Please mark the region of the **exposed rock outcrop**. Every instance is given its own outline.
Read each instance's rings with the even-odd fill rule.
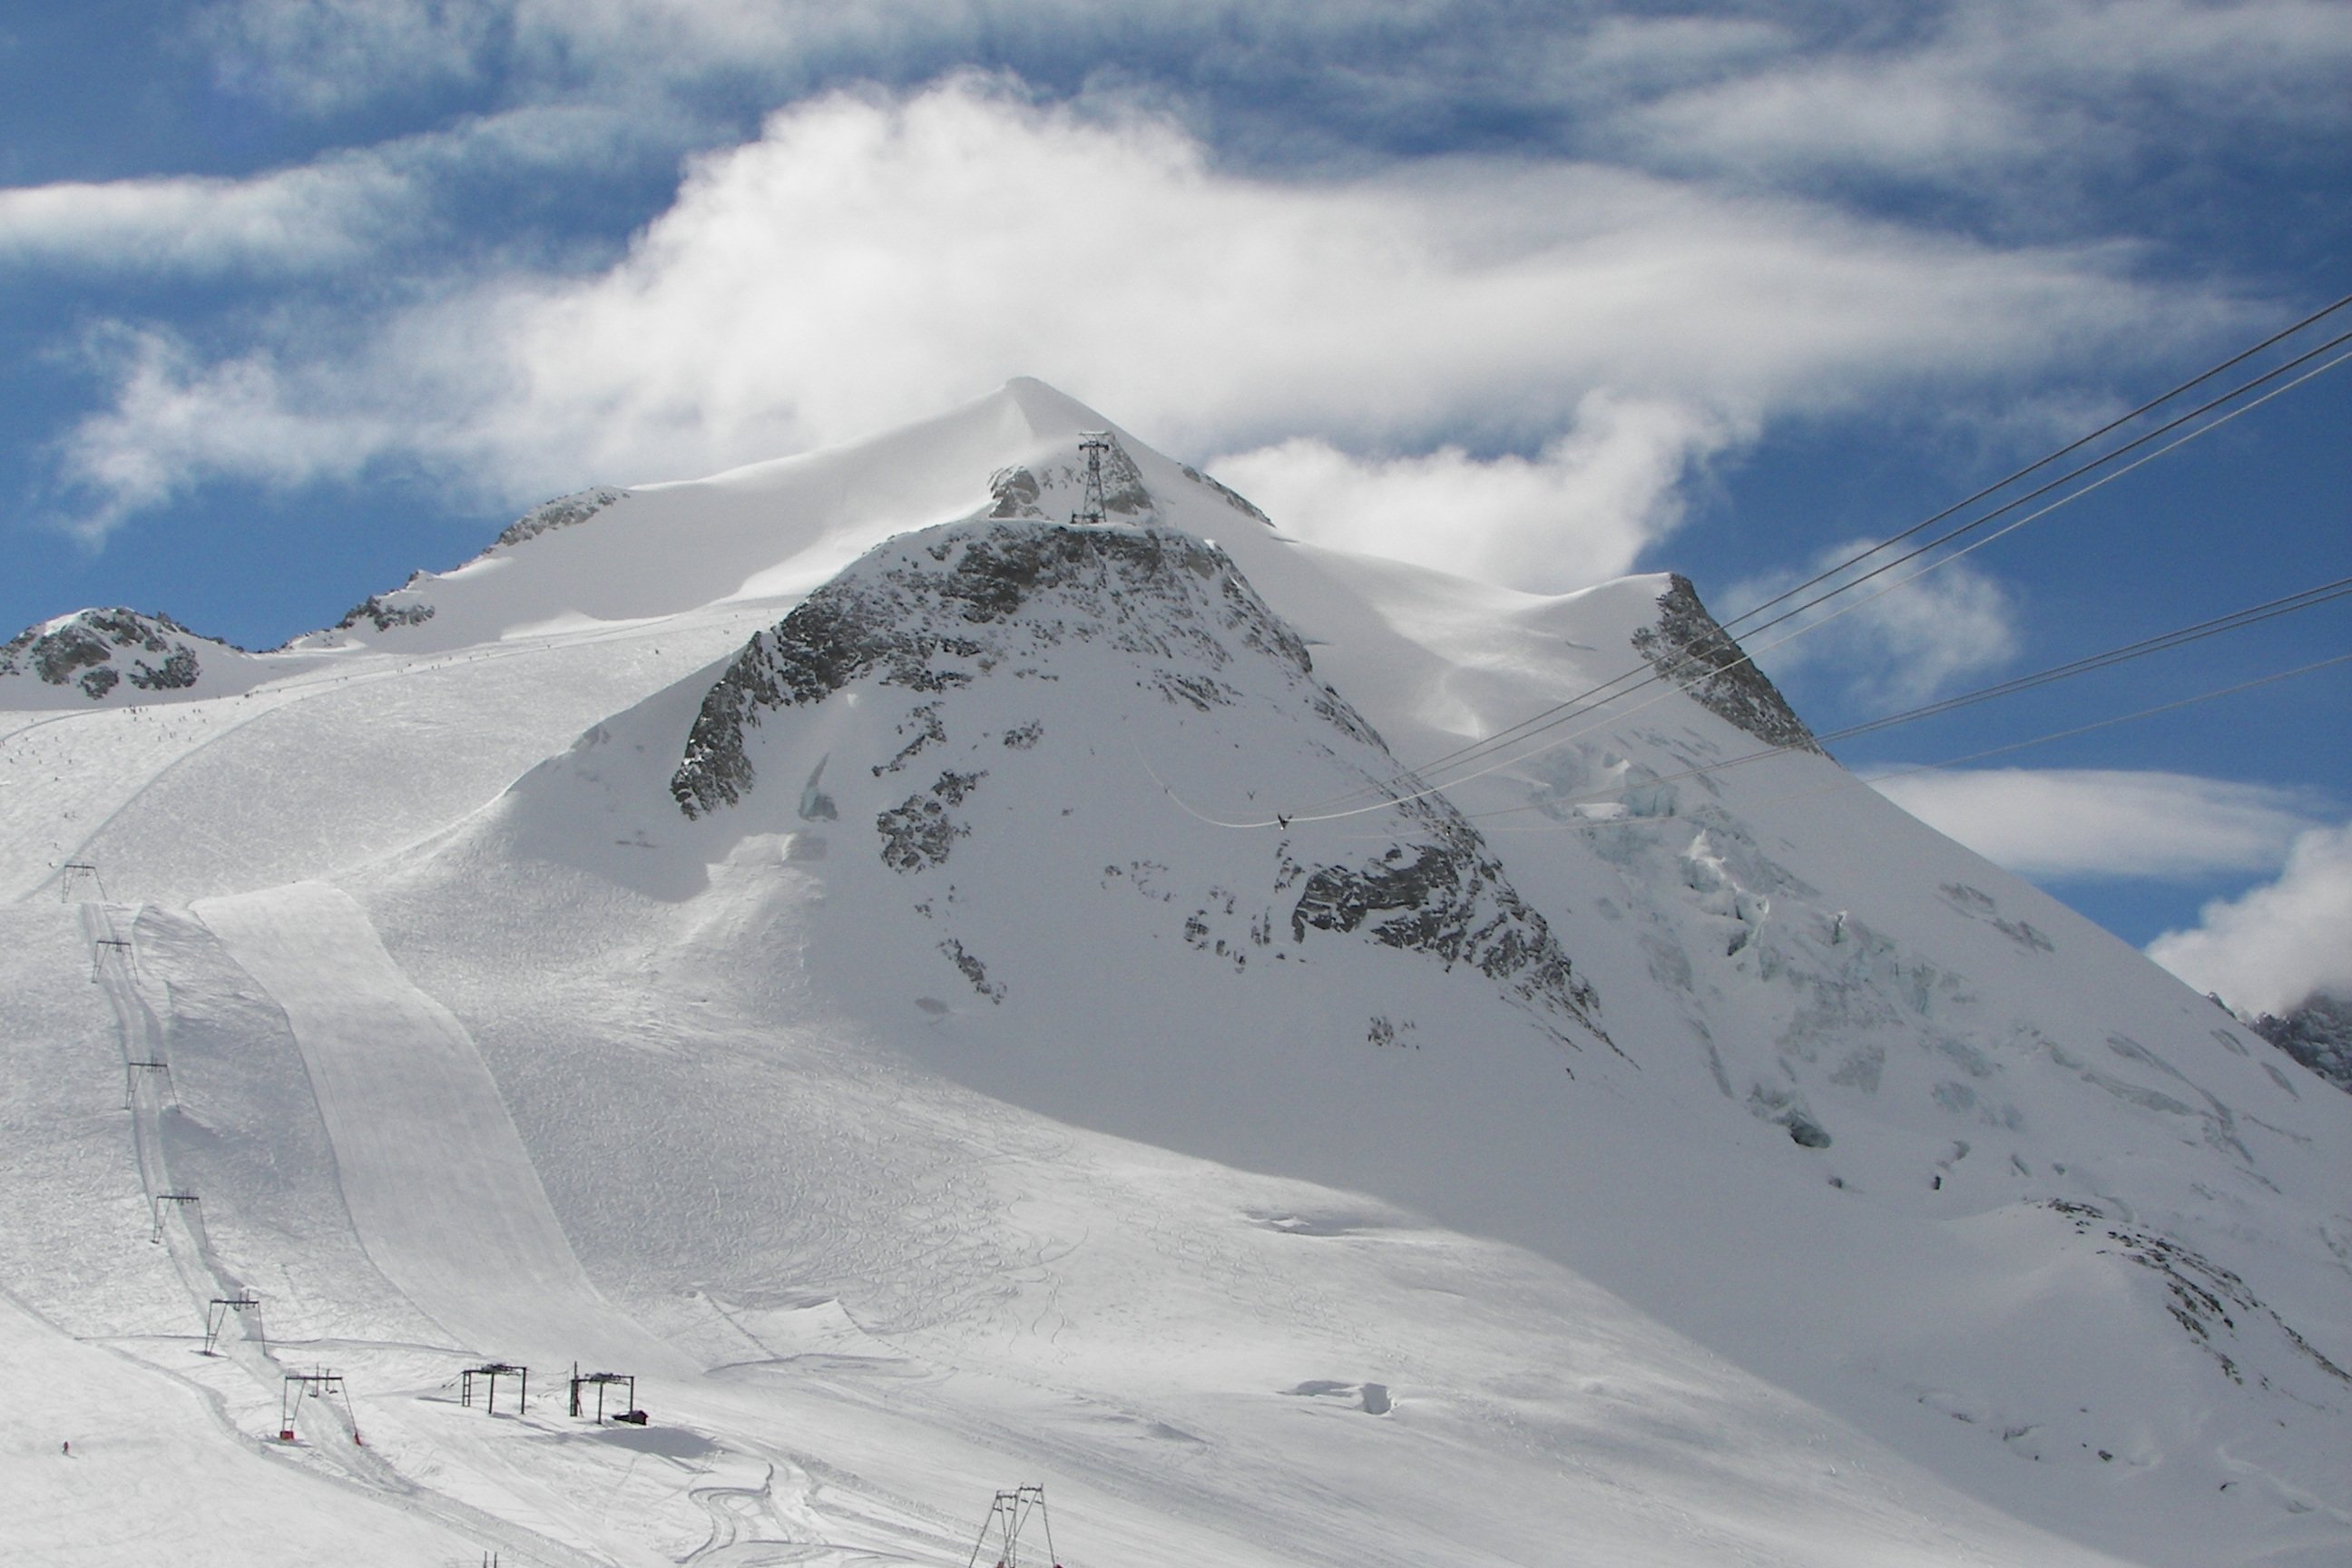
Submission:
[[[2254,1031],[2311,1071],[2352,1093],[2352,1000],[2318,993],[2284,1016],[2263,1014],[2251,1024]]]
[[[242,652],[215,639],[202,637],[166,616],[139,612],[118,606],[86,610],[26,630],[0,648],[0,677],[29,675],[52,687],[76,687],[91,701],[104,700],[125,682],[135,690],[159,693],[194,688],[204,669],[197,649],[202,645],[226,652]]]
[[[903,719],[875,737],[874,779],[899,773],[982,733],[994,754],[1032,752],[1043,731],[1036,723],[966,722],[958,695],[984,682],[1051,681],[1113,660],[1139,700],[1207,717],[1240,708],[1292,714],[1296,736],[1336,785],[1394,797],[1412,793],[1379,735],[1339,695],[1317,680],[1306,644],[1254,591],[1223,552],[1192,535],[1155,526],[1085,527],[1015,516],[1052,491],[1025,469],[999,473],[987,517],[904,537],[869,553],[751,642],[706,694],[669,785],[680,812],[696,819],[739,805],[760,785],[756,736],[771,715],[821,704],[855,683],[920,695]],[[1481,973],[1558,1034],[1570,1023],[1594,1033],[1595,998],[1539,913],[1524,902],[1472,825],[1440,796],[1397,799],[1374,847],[1358,859],[1307,859],[1285,833],[1249,886],[1193,889],[1200,906],[1181,940],[1245,967],[1253,952],[1351,934]],[[945,865],[977,827],[967,800],[1002,788],[985,770],[946,771],[929,787],[885,801],[875,820],[884,864],[919,879]]]
[[[1705,608],[1689,579],[1677,573],[1658,600],[1659,619],[1633,634],[1633,646],[1664,678],[1675,683],[1708,710],[1768,744],[1821,752],[1819,742],[1769,679]]]

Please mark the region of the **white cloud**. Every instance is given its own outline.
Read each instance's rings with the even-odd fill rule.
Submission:
[[[165,503],[195,484],[224,477],[282,487],[356,476],[393,443],[383,422],[365,415],[298,407],[275,363],[264,353],[205,365],[164,334],[115,327],[95,332],[87,352],[108,367],[119,384],[113,410],[80,423],[62,445],[61,468],[70,480],[100,498],[97,506],[71,521],[72,531],[93,543],[137,510]]]
[[[1892,557],[1882,554],[1864,560],[1806,594],[1807,598],[1847,582],[1857,583],[1843,595],[1769,630],[1740,633],[1742,643],[1759,666],[1777,679],[1832,679],[1864,708],[1885,710],[1912,707],[1951,689],[1965,678],[1998,668],[2014,657],[2018,647],[2014,607],[2002,585],[1966,560],[1921,573],[1924,562],[1897,566],[1869,581],[1856,582],[1858,573],[1877,569]],[[1807,577],[1856,557],[1874,542],[1856,540],[1822,550],[1808,570],[1738,584],[1724,598],[1727,610],[1767,602]],[[1763,613],[1767,622],[1790,609],[1784,604]]]
[[[1663,99],[1630,117],[1660,150],[1681,159],[1750,168],[1845,163],[1915,169],[1927,164],[1942,174],[2012,156],[2038,145],[2034,128],[2008,111],[2011,104],[1998,86],[1956,70],[1948,56],[1871,60],[1837,58],[1757,74]]]
[[[286,426],[383,427],[391,446],[495,494],[690,474],[866,433],[1034,373],[1162,443],[1196,454],[1253,450],[1307,437],[1344,451],[1423,455],[1465,440],[1542,456],[1476,470],[1497,515],[1527,518],[1549,497],[1595,507],[1622,539],[1593,558],[1622,558],[1625,531],[1654,531],[1673,515],[1661,479],[1769,415],[1836,409],[1918,388],[2029,377],[2094,346],[2113,354],[2151,352],[2149,321],[2191,334],[2228,313],[2221,306],[2126,282],[2101,252],[2010,250],[1866,224],[1809,203],[1740,199],[1587,164],[1452,159],[1400,166],[1371,176],[1274,182],[1221,172],[1175,124],[1136,110],[1032,104],[1003,81],[964,78],[909,95],[838,94],[775,114],[758,141],[695,161],[674,204],[609,271],[585,279],[511,274],[391,317],[362,346],[291,337],[226,380],[237,420],[219,443],[183,413],[217,390],[221,367],[157,364],[85,431],[102,431],[109,461],[74,467],[100,520],[146,503],[155,472],[285,471],[235,433],[267,412]],[[1408,491],[1464,460],[1439,453],[1399,465],[1354,465]],[[1495,536],[1497,568],[1558,582],[1503,526]]]
[[[1680,485],[1687,472],[1735,437],[1720,419],[1679,403],[1594,392],[1581,399],[1570,431],[1549,442],[1535,460],[1509,456],[1481,461],[1454,446],[1420,456],[1370,459],[1354,458],[1319,438],[1303,437],[1214,460],[1213,470],[1264,508],[1284,531],[1310,541],[1364,551],[1538,592],[1559,592],[1626,574],[1645,548],[1667,533],[1682,518]]]
[[[218,53],[221,75],[229,85],[323,112],[417,85],[472,79],[511,23],[511,0],[235,0],[207,7],[198,24]]]
[[[667,155],[634,150],[683,140],[681,126],[591,106],[532,106],[463,121],[450,129],[394,139],[360,150],[331,152],[311,162],[235,178],[188,175],[0,188],[0,267],[45,266],[106,272],[280,278],[289,274],[380,273],[398,252],[428,249],[449,237],[437,206],[451,187],[468,180],[541,179],[551,169],[611,166],[635,155],[669,162]],[[403,279],[436,283],[432,272],[401,268]]]
[[[2256,125],[2326,132],[2352,117],[2340,84],[2352,58],[2352,24],[2335,0],[1958,0],[1906,7],[1860,26],[1849,6],[1759,8],[1731,0],[1667,16],[1632,5],[1509,5],[1445,0],[1370,5],[1316,0],[220,0],[204,28],[228,79],[296,105],[324,111],[425,84],[479,81],[504,72],[509,99],[694,97],[715,79],[758,80],[780,97],[846,77],[905,80],[971,60],[1109,63],[1129,76],[1164,78],[1257,111],[1321,68],[1345,74],[1343,103],[1305,92],[1311,111],[1362,112],[1360,129],[1477,103],[1643,163],[1799,181],[1853,172],[1950,185],[2095,166],[2130,171],[2154,148],[2186,149],[2232,138],[2225,129]]]
[[[363,254],[410,213],[415,193],[410,178],[373,156],[353,155],[245,179],[186,176],[0,188],[0,263],[41,263],[126,271],[297,271],[347,263]]]
[[[2130,168],[2150,144],[2192,144],[2233,123],[2340,126],[2352,113],[2338,87],[2352,60],[2352,18],[2326,0],[1974,0],[1915,15],[1914,25],[1853,42],[1784,36],[1780,51],[1759,52],[1711,79],[1680,82],[1621,110],[1619,132],[1630,146],[1673,163],[1795,177],[1859,170],[1946,184],[2080,167]]]
[[[2214,900],[2202,908],[2199,927],[2160,935],[2147,950],[2151,958],[2200,991],[2218,994],[2234,1007],[2254,1013],[2285,1013],[2318,992],[2352,996],[2352,825],[2312,829],[2295,839],[2280,878],[2233,900]]]
[[[2021,875],[2053,878],[2176,878],[2270,868],[2310,825],[2310,798],[2296,792],[2186,774],[2149,771],[1990,769],[1919,773],[1885,779],[1874,787],[1910,814],[1983,856]]]

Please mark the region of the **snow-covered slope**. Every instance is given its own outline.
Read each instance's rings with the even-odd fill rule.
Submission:
[[[1759,676],[1716,673],[1723,640],[1685,581],[1657,575],[1543,599],[1288,542],[1247,503],[1034,382],[975,405],[878,441],[696,482],[590,491],[534,512],[473,563],[409,584],[233,699],[16,716],[0,739],[0,931],[7,937],[8,1344],[23,1363],[121,1390],[17,1438],[0,1466],[74,1518],[105,1485],[56,1468],[131,1441],[159,1399],[213,1412],[149,1447],[155,1487],[208,1493],[246,1465],[310,1528],[373,1508],[505,1562],[962,1563],[995,1489],[1045,1480],[1066,1563],[2326,1563],[2352,1552],[2352,1104],[2107,935],[1854,786]],[[1433,766],[1447,753],[1608,679],[1670,670],[1504,766]],[[645,1430],[574,1422],[541,1392],[573,1360],[639,1375]],[[282,1372],[325,1364],[347,1375],[364,1448],[322,1420],[276,1444]],[[534,1367],[527,1417],[459,1407],[458,1374],[494,1357]],[[224,1506],[178,1556],[247,1562],[260,1536]],[[17,1538],[51,1561],[119,1561],[49,1524]],[[417,1561],[405,1537],[353,1526],[348,1561]],[[197,1355],[208,1302],[247,1293],[217,1358]]]

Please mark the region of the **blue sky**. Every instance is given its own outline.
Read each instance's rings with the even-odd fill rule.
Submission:
[[[254,647],[329,622],[365,594],[464,558],[525,506],[587,484],[682,477],[887,427],[1034,373],[1238,486],[1294,531],[1555,592],[1629,570],[1680,569],[1726,614],[1859,542],[1890,533],[2352,289],[2352,5],[2319,0],[1989,0],[1963,5],[1334,3],[635,0],[230,0],[179,5],[0,5],[0,624],[123,602]],[[2093,915],[2244,1006],[2288,1005],[2314,984],[2352,988],[2352,666],[1893,786],[1907,804]],[[2346,367],[1765,660],[1824,731],[2352,574],[2352,366]],[[2352,611],[2341,603],[2083,681],[1853,743],[1849,763],[1893,767],[1952,758],[2352,651]]]

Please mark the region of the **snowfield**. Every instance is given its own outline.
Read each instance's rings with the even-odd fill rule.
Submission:
[[[2352,1557],[2352,1101],[2107,934],[1859,787],[1759,678],[1692,670],[1717,634],[1685,582],[1651,575],[1545,599],[1290,542],[1244,500],[1034,381],[974,405],[869,442],[692,482],[590,489],[535,510],[473,562],[368,600],[343,626],[257,655],[196,641],[187,685],[157,685],[176,624],[50,622],[0,666],[1,1347],[17,1404],[0,1449],[0,1550],[21,1563],[963,1565],[996,1491],[1042,1482],[1065,1565],[1983,1565],[2320,1568]],[[1605,680],[1669,671],[1510,757],[1448,769],[1444,757]],[[567,1414],[572,1367],[634,1376],[643,1427]],[[467,1370],[527,1363],[530,1404],[487,1409]],[[290,1405],[288,1373],[336,1373]]]

